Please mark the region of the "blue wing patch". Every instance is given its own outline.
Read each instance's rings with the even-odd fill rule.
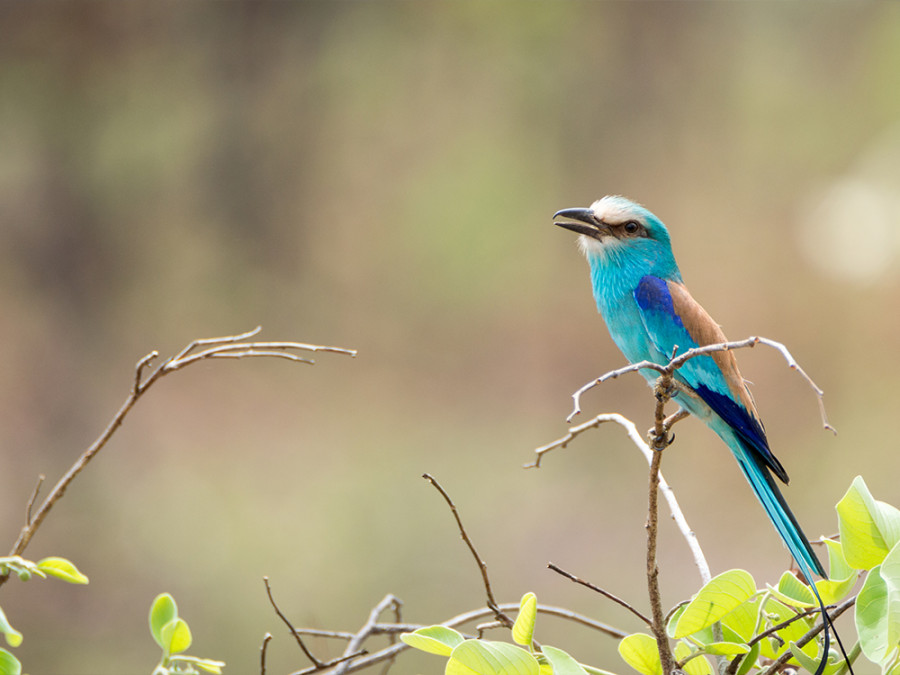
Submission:
[[[666,281],[660,278],[652,276],[643,276],[634,293],[635,299],[643,312],[662,312],[672,319],[674,323],[682,329],[685,329],[682,321],[675,311],[672,298]],[[692,341],[694,347],[697,344]]]

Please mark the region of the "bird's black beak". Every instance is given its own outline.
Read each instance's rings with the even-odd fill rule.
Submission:
[[[596,218],[593,211],[588,208],[571,208],[561,210],[554,214],[554,224],[565,229],[594,238],[599,239],[603,233],[608,233],[609,229],[605,223]],[[556,222],[559,217],[569,219],[568,221]]]

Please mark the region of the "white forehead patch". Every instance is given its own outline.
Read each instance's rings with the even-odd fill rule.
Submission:
[[[622,223],[635,217],[636,205],[626,198],[619,196],[607,196],[594,202],[590,207],[594,214],[599,220],[612,224]]]

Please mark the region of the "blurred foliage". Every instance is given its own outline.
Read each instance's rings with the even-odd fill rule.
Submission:
[[[758,333],[783,341],[825,389],[837,440],[818,430],[815,402],[774,356],[741,355],[777,453],[795,480],[787,497],[810,534],[831,528],[830,504],[857,473],[890,499],[899,461],[884,437],[897,408],[899,305],[900,6],[892,3],[523,3],[473,0],[441,3],[0,3],[0,319],[5,339],[0,365],[2,535],[11,542],[38,473],[54,480],[98,433],[125,396],[135,361],[153,348],[168,354],[189,340],[265,326],[263,337],[334,344],[361,350],[352,363],[323,358],[310,370],[275,364],[210,364],[167,383],[141,404],[101,461],[72,488],[28,553],[70,557],[92,578],[90,598],[68,588],[6,586],[2,605],[29,639],[16,652],[33,672],[118,673],[108,645],[128,664],[156,658],[142,636],[144,609],[162,586],[179,598],[203,645],[237,672],[254,672],[262,633],[279,628],[263,593],[262,574],[273,578],[282,608],[299,624],[336,628],[358,623],[387,590],[404,598],[410,620],[430,621],[482,603],[479,581],[442,508],[417,477],[427,469],[452,491],[506,601],[530,589],[546,600],[596,615],[597,602],[543,570],[550,558],[588,578],[615,578],[621,594],[643,582],[630,562],[642,549],[644,467],[615,433],[605,432],[599,452],[574,454],[533,473],[519,470],[533,448],[560,434],[572,390],[621,362],[592,306],[585,265],[568,236],[550,225],[552,212],[620,192],[648,205],[668,223],[691,290],[735,339]],[[683,505],[716,570],[742,566],[771,578],[788,560],[722,446],[699,425],[686,424],[664,469],[671,484],[705,487],[681,491]],[[668,602],[695,588],[690,562],[675,532],[661,532],[662,584]],[[625,381],[605,385],[589,402],[649,424],[653,408],[643,384]],[[568,650],[581,661],[600,662],[616,648],[588,636]],[[271,673],[299,667],[300,657],[283,642],[270,650]],[[736,544],[747,537],[771,544],[736,562]],[[735,511],[746,512],[746,533],[726,528]],[[431,542],[409,534],[431,527]]]

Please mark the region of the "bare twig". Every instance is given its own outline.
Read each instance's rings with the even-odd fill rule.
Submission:
[[[828,422],[826,411],[824,404],[824,392],[805,371],[794,358],[783,343],[762,337],[757,337],[748,339],[754,339],[760,343],[767,345],[779,351],[787,362],[789,367],[797,372],[807,383],[816,395],[821,419],[824,429],[828,430],[837,435],[837,430]]]
[[[575,438],[586,431],[607,422],[615,422],[625,429],[629,438],[645,457],[649,465],[652,461],[653,452],[631,420],[617,413],[605,413],[579,425],[570,428],[565,436],[535,450],[537,456],[533,463],[525,464],[526,468],[539,468],[542,457],[552,450],[565,447]],[[689,547],[699,571],[703,584],[707,583],[711,578],[710,569],[696,536],[690,527],[671,488],[662,475],[659,475],[659,487],[666,500],[673,519]],[[687,415],[676,413],[666,418],[667,429],[671,428],[671,424]]]
[[[151,352],[139,360],[136,366],[131,390],[127,398],[101,435],[89,446],[60,479],[32,516],[32,507],[37,495],[37,487],[28,505],[25,522],[9,555],[21,555],[49,512],[75,478],[105,445],[121,425],[128,413],[143,394],[160,378],[197,361],[212,358],[275,357],[305,362],[310,361],[294,355],[293,351],[331,352],[355,356],[357,352],[353,350],[295,342],[241,342],[259,333],[262,328],[258,327],[253,330],[237,335],[195,340],[182,349],[176,356],[166,360],[145,377],[146,372],[152,362],[159,355],[157,351]],[[0,586],[9,578],[0,575]],[[203,351],[194,353],[198,347],[207,347]]]
[[[312,666],[292,673],[289,675],[308,675],[311,673],[318,673],[327,670],[336,666],[368,654],[364,650],[359,652],[339,657],[323,663],[321,667]],[[355,667],[351,667],[350,672],[360,669]],[[385,659],[394,657],[393,656],[385,656]]]
[[[349,640],[356,634],[348,631],[331,631],[319,629],[305,628],[296,628],[295,632],[300,635],[338,639]]]
[[[269,633],[266,633],[263,639],[260,649],[260,675],[266,675],[266,663],[267,651],[268,645],[271,640],[273,636]]]
[[[633,614],[648,626],[652,625],[652,620],[624,600],[613,594],[597,586],[592,583],[582,579],[571,573],[564,570],[552,562],[548,564],[548,568],[569,579],[574,582],[584,586],[602,595],[608,599],[618,604],[629,611]]]
[[[347,644],[343,657],[347,659],[342,661],[334,670],[334,675],[342,675],[348,670],[350,663],[349,659],[356,656],[366,654],[362,647],[366,639],[372,634],[373,628],[378,622],[380,615],[388,609],[393,609],[397,617],[402,603],[395,595],[388,594],[373,608],[366,622]]]
[[[576,416],[581,413],[581,398],[584,393],[598,385],[608,380],[617,378],[622,375],[638,371],[644,368],[649,368],[661,372],[663,367],[658,364],[648,361],[642,361],[635,364],[631,364],[609,372],[586,384],[580,388],[572,395],[573,401],[573,410],[566,419],[566,423],[571,423],[571,420]]]
[[[764,671],[761,675],[773,675],[781,670],[793,656],[792,650],[788,649]],[[823,621],[818,623],[796,642],[798,647],[802,647],[817,636],[825,627],[826,623],[823,617]],[[855,596],[850,598],[837,607],[830,615],[832,622],[854,604],[857,598]],[[822,657],[827,659],[827,653]],[[737,666],[735,665],[735,673]]]
[[[756,635],[747,642],[747,646],[751,647],[756,643],[774,634],[790,625],[798,620],[802,619],[811,615],[817,614],[821,611],[819,607],[815,606],[804,610],[787,619]]]
[[[586,384],[573,394],[573,409],[566,421],[568,422],[581,412],[581,398],[584,393],[603,382],[631,372],[647,369],[655,370],[662,375],[666,373],[673,373],[687,361],[698,356],[720,352],[753,347],[759,344],[764,344],[780,352],[790,368],[798,373],[807,383],[816,395],[822,423],[825,429],[836,433],[835,429],[828,421],[824,405],[824,392],[802,368],[784,344],[764,337],[754,336],[744,340],[712,344],[688,350],[670,360],[668,364],[662,365],[648,361],[644,361],[626,366],[609,372]]]
[[[279,608],[273,597],[268,577],[263,577],[269,600],[277,615],[287,626],[305,655],[313,663],[311,667],[296,672],[291,675],[298,675],[326,670],[368,653],[364,650],[351,649],[349,645],[344,654],[337,658],[326,661],[322,661],[316,657],[312,653],[306,646],[301,637],[303,631],[297,630]],[[266,639],[263,644],[263,652],[262,657],[264,668],[265,650],[268,641]]]
[[[497,620],[507,627],[512,627],[513,621],[500,609],[495,600],[487,571],[487,566],[476,550],[464,527],[456,507],[449,495],[444,489],[431,475],[426,473],[422,476],[437,489],[449,506],[456,522],[461,536],[475,559],[481,574],[487,598],[487,606],[494,609]]]
[[[565,619],[603,633],[613,638],[620,639],[628,635],[626,632],[597,620],[561,607],[538,604],[537,609],[538,613]],[[494,616],[491,608],[484,607],[461,614],[444,621],[441,625],[452,627],[457,626],[489,616]],[[371,630],[372,635],[412,632],[423,627],[425,624],[391,623],[376,623]],[[346,631],[330,631],[308,628],[297,628],[297,633],[310,636],[348,640],[353,638],[357,634]],[[520,606],[516,603],[502,603],[498,605],[503,611],[516,611]]]
[[[267,595],[271,604],[277,615],[287,626],[289,630],[296,640],[299,646],[305,655],[314,665],[315,669],[321,669],[326,667],[324,663],[314,656],[305,644],[295,628],[287,617],[283,613],[278,606],[274,599],[268,577],[263,577]]]
[[[45,479],[45,475],[40,474],[33,490],[32,494],[27,503],[25,521],[26,525],[32,523],[32,509],[37,499],[41,487]]]

